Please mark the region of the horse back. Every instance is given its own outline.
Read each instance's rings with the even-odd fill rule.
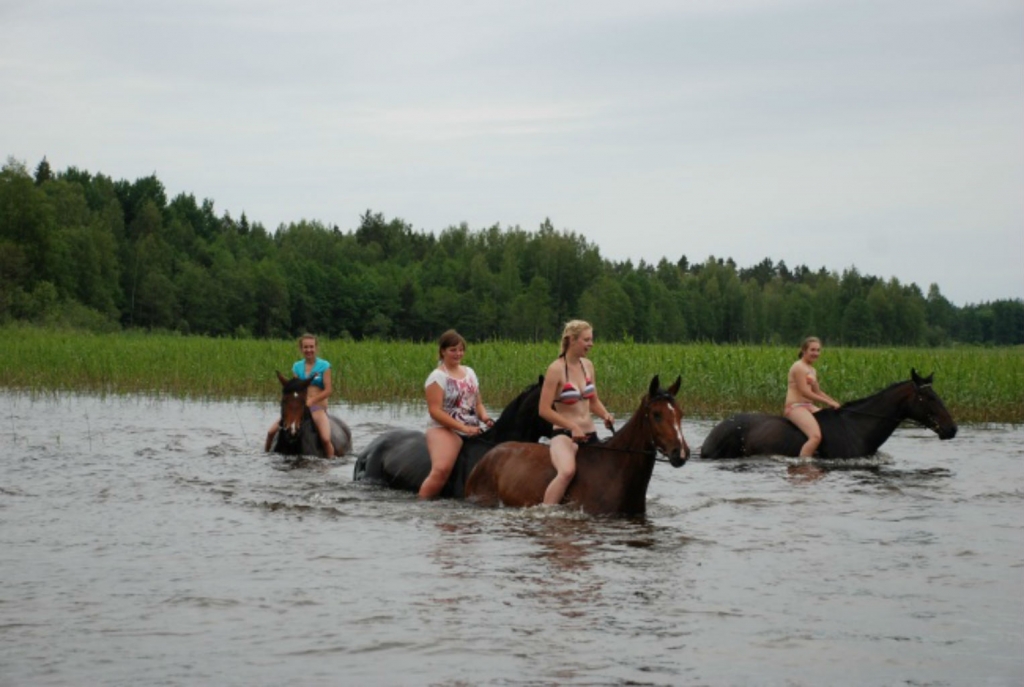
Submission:
[[[352,444],[351,431],[345,422],[334,415],[328,414],[328,418],[331,430],[331,439],[335,452],[335,457],[340,457],[346,454],[350,451]]]
[[[800,430],[788,420],[782,416],[759,413],[740,413],[729,418],[716,425],[708,435],[701,448],[701,459],[738,458],[759,455],[797,455],[806,438]]]
[[[502,505],[513,507],[526,507],[538,505],[543,502],[544,492],[556,473],[551,462],[548,447],[541,444],[518,442],[505,442],[488,451],[471,472],[465,484],[465,497],[479,505],[491,507]]]
[[[430,461],[423,433],[413,430],[392,430],[374,439],[358,456],[354,466],[353,480],[380,484],[392,488],[416,492],[430,471]]]

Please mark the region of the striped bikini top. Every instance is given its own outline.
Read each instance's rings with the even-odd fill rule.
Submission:
[[[596,388],[592,381],[587,375],[586,369],[581,360],[580,364],[584,372],[585,385],[581,391],[570,381],[568,371],[567,360],[565,364],[566,381],[556,401],[563,404],[570,405],[574,404],[581,400],[588,400],[596,395]]]

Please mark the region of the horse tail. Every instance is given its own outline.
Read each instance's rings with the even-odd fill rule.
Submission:
[[[354,464],[353,475],[353,481],[361,481],[384,484],[385,480],[383,465],[382,453],[387,436],[385,435],[375,439],[361,452],[357,456]]]
[[[744,439],[746,432],[746,425],[742,421],[742,416],[737,415],[729,418],[715,426],[705,439],[701,447],[700,454],[701,459],[735,458],[745,456]]]

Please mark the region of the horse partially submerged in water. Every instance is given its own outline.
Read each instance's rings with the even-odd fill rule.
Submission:
[[[837,409],[823,409],[814,414],[821,429],[822,439],[815,457],[830,459],[858,458],[873,455],[905,419],[913,420],[932,430],[943,440],[955,438],[957,426],[932,386],[933,374],[923,378],[912,368],[911,379],[896,383],[868,397],[848,402]],[[758,413],[741,413],[728,418],[714,427],[701,447],[701,458],[737,458],[759,455],[797,456],[807,437],[791,422],[782,416]]]
[[[279,454],[292,456],[296,455],[325,457],[326,453],[307,405],[307,392],[313,378],[305,380],[294,377],[290,379],[277,372],[282,389],[280,425],[271,450]],[[351,431],[343,421],[328,413],[328,418],[331,428],[331,440],[337,457],[342,456],[351,449]]]
[[[551,436],[551,424],[541,418],[538,411],[542,377],[536,383],[526,388],[504,409],[491,428],[474,437],[466,437],[449,479],[440,494],[441,498],[463,498],[466,479],[479,460],[496,445],[508,441],[524,441],[535,442],[544,436]],[[372,441],[357,457],[352,480],[380,484],[391,488],[418,493],[422,483],[430,473],[431,464],[424,431],[396,429],[387,432]]]
[[[681,383],[681,376],[668,390],[660,388],[659,377],[655,376],[635,413],[613,436],[602,442],[580,446],[576,458],[576,473],[566,492],[563,502],[591,514],[641,515],[646,512],[646,493],[658,452],[665,454],[674,468],[683,466],[691,453],[681,429],[682,412],[675,398]],[[543,500],[545,490],[556,474],[547,445],[513,442],[500,445],[489,452],[472,472],[466,485],[466,498],[480,505],[522,507],[539,505]]]

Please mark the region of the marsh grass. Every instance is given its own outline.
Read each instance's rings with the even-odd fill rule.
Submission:
[[[95,334],[17,326],[0,328],[0,387],[34,393],[141,394],[201,399],[276,399],[280,389],[274,370],[288,375],[292,362],[300,358],[296,341],[242,340],[141,333]],[[695,344],[675,345],[599,341],[591,353],[598,375],[598,386],[602,399],[621,419],[634,410],[654,373],[667,385],[682,375],[680,400],[688,416],[715,419],[740,410],[780,411],[785,392],[785,372],[796,357],[796,347]],[[935,387],[958,422],[1024,422],[1024,348],[871,349],[826,347],[817,365],[823,388],[842,401],[863,397],[910,376],[911,367],[926,375],[935,371]],[[321,355],[332,362],[336,398],[355,403],[423,402],[423,381],[438,359],[435,343],[320,340]],[[465,362],[478,372],[488,407],[499,409],[541,374],[558,353],[556,343],[470,342]]]

